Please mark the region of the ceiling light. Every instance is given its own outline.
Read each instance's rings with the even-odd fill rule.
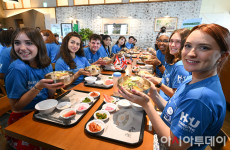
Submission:
[[[171,16],[167,15],[163,17],[169,18]]]
[[[4,2],[9,3],[18,3],[20,1],[16,0],[3,0]]]

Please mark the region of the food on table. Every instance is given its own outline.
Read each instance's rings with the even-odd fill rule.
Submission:
[[[113,76],[109,76],[111,77],[108,77],[108,79],[113,79]]]
[[[106,119],[107,118],[107,114],[105,113],[96,113],[97,120],[98,119]]]
[[[82,105],[77,108],[78,111],[82,111],[87,109],[89,108],[84,105]]]
[[[111,112],[115,111],[117,106],[115,104],[111,103],[107,103],[103,105],[102,108],[104,110],[109,111],[107,112]]]
[[[82,101],[83,103],[87,103],[91,102],[91,99],[87,97],[83,100]]]
[[[138,65],[137,65],[133,67],[132,71],[134,72],[138,72],[140,69]]]
[[[113,84],[113,80],[109,79],[107,80],[106,80],[104,84],[106,85],[110,85]]]
[[[85,70],[90,72],[91,74],[92,75],[96,75],[100,74],[101,70],[99,66],[95,65],[90,65],[92,66],[85,67]]]
[[[67,71],[54,71],[52,72],[51,72],[45,75],[45,79],[50,79],[54,80],[54,83],[62,82],[66,85],[71,83],[73,79],[73,74],[74,76],[73,72]]]
[[[138,76],[127,76],[120,78],[118,81],[118,86],[120,86],[130,91],[130,90],[134,89],[138,91],[144,91],[150,88],[150,82],[147,80]]]
[[[118,66],[117,67],[116,65],[115,70],[122,70],[122,68]]]
[[[76,112],[73,110],[72,110],[68,112],[63,115],[63,117],[69,117],[73,115],[76,115]]]
[[[114,108],[110,106],[107,106],[103,109],[108,111],[109,111],[109,112],[114,110]]]
[[[105,101],[105,102],[110,103],[115,103],[116,101],[114,98],[105,94],[103,94]]]
[[[96,92],[91,92],[90,96],[95,97],[96,97],[100,95]]]
[[[140,76],[145,76],[152,77],[153,75],[147,71],[146,70],[142,70],[137,74]]]
[[[101,129],[101,126],[94,122],[93,122],[89,124],[89,130],[92,132],[96,132],[101,131],[102,127]]]

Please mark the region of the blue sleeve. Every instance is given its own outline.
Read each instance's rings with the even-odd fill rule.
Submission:
[[[5,79],[6,86],[7,96],[12,99],[19,99],[22,95],[28,91],[27,86],[27,73],[26,69],[19,66],[15,67],[9,67],[9,69],[7,73],[7,75]]]
[[[55,70],[58,71],[64,71],[69,70],[67,65],[60,57],[55,64]]]
[[[3,52],[1,53],[2,55],[0,55],[0,73],[2,73],[6,74],[9,66],[11,62],[10,60],[10,56],[7,56],[3,55]]]
[[[83,58],[85,62],[85,66],[90,66],[90,64],[86,57],[83,57]]]
[[[178,88],[183,81],[187,78],[188,75],[189,77],[189,72],[187,72],[184,68],[184,66],[180,65],[181,66],[176,66],[173,72],[173,73],[169,76],[173,78],[170,80],[172,82],[172,86],[170,87],[174,88]]]
[[[195,138],[195,136],[199,136],[203,135],[203,134],[208,127],[212,121],[212,117],[208,117],[206,116],[210,116],[212,113],[210,109],[205,105],[198,100],[190,99],[181,103],[175,113],[173,117],[170,129],[176,137],[180,138],[180,139],[186,136],[192,137]]]
[[[116,53],[114,54],[118,53],[116,51],[115,44],[112,48],[112,53]]]

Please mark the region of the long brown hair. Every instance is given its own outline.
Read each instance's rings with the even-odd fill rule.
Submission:
[[[37,56],[35,58],[36,63],[38,68],[44,68],[49,66],[51,62],[51,61],[47,53],[46,47],[42,37],[39,31],[33,28],[20,28],[22,29],[17,28],[12,37],[11,45],[12,43],[11,57],[13,60],[20,59],[21,59],[16,53],[14,47],[14,41],[17,36],[22,33],[25,33],[27,36],[33,43],[37,47],[38,51]],[[26,64],[30,65],[29,62],[25,61],[23,62],[28,63]]]
[[[125,47],[126,39],[124,36],[120,36],[116,43],[114,44],[118,44],[120,39],[123,39],[121,38],[125,39],[125,40],[123,45],[121,45],[121,48]]]
[[[184,46],[184,44],[188,35],[189,35],[190,31],[189,29],[183,28],[184,29],[179,29],[174,31],[171,35],[169,39],[169,41],[170,41],[173,35],[177,33],[180,35],[181,41],[181,46],[179,50],[179,51],[176,56],[170,54],[169,45],[167,49],[166,48],[165,61],[169,64],[174,64],[179,61],[181,60],[181,52]]]
[[[45,42],[46,43],[54,43],[58,44],[58,42],[55,37],[53,33],[49,30],[43,30],[39,32],[43,33],[43,36],[47,36],[47,38]]]
[[[211,36],[216,42],[220,48],[221,54],[228,53],[230,52],[230,33],[228,29],[224,27],[217,24],[202,24],[197,26],[196,26],[191,30],[190,35],[193,31],[198,30],[199,30]],[[223,65],[226,61],[228,57],[222,60],[222,61],[218,63],[218,67],[217,69],[218,73],[219,73]]]
[[[83,42],[81,37],[78,33],[74,32],[71,32],[67,34],[64,38],[62,42],[62,44],[60,48],[60,54],[62,58],[71,69],[75,69],[76,68],[76,64],[73,60],[72,55],[71,57],[70,50],[68,49],[68,45],[70,38],[74,36],[74,37],[78,37],[80,40],[80,47],[79,49],[75,54],[79,56],[84,56],[83,46]]]

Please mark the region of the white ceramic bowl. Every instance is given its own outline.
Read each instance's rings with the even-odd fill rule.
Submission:
[[[97,77],[91,77],[93,76],[89,77],[86,77],[84,78],[87,83],[92,84],[97,80]]]
[[[97,91],[93,91],[89,93],[89,96],[95,98],[93,99],[98,99],[100,95],[100,92]],[[97,95],[97,96],[96,97],[96,95]]]
[[[63,119],[70,119],[74,118],[76,114],[76,110],[72,108],[68,108],[63,110],[60,112],[60,117]],[[67,115],[69,116],[64,116]]]
[[[103,110],[107,110],[108,112],[112,112],[116,110],[117,106],[115,104],[111,103],[107,103],[103,105],[102,108]]]
[[[105,123],[103,121],[99,120],[92,120],[88,122],[86,126],[87,131],[91,133],[96,133],[94,134],[99,133],[103,131],[105,127]],[[91,123],[93,123],[92,126],[94,124],[100,126],[100,130],[98,131],[92,131],[90,128]]]
[[[55,107],[59,110],[63,110],[69,108],[71,106],[71,102],[63,101],[65,102],[61,102]]]
[[[144,108],[140,105],[135,103],[131,103],[132,108],[136,111],[142,111],[143,109]]]
[[[112,96],[110,96],[112,99],[112,101],[107,101],[104,97],[104,101],[107,103],[116,103],[116,98]]]
[[[43,101],[42,101],[38,103],[35,105],[35,109],[37,110],[42,114],[47,114],[52,112],[56,107],[58,103],[58,101],[54,99],[48,99]]]
[[[110,117],[110,113],[108,111],[104,110],[99,110],[94,113],[94,118],[100,120],[105,121]],[[98,113],[102,114],[100,116],[104,114],[105,113],[106,114],[106,118],[101,119],[98,115],[97,117],[97,113]]]
[[[81,103],[86,103],[91,104],[94,100],[94,98],[90,96],[86,96],[86,97],[81,98],[80,102],[81,100]],[[90,99],[88,100],[90,101],[85,101],[86,98]]]
[[[117,103],[120,108],[127,108],[131,106],[131,105],[130,101],[126,100],[119,100],[118,103]]]
[[[81,112],[83,112],[87,110],[90,106],[88,103],[81,103],[75,106],[76,111]]]
[[[103,83],[103,81],[101,80],[97,80],[99,81],[95,81],[95,84],[102,85]]]

